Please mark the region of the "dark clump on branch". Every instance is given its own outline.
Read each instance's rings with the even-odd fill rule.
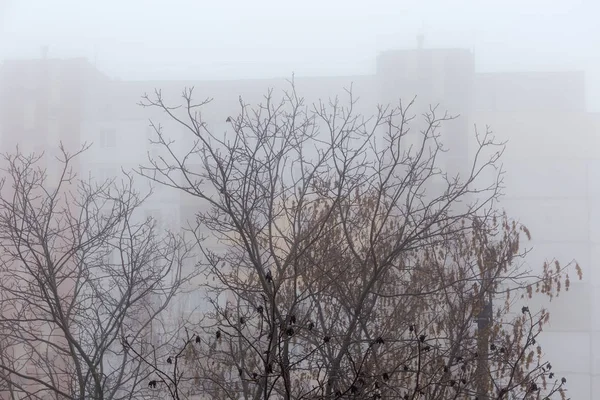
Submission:
[[[535,382],[531,384],[530,390],[533,391],[537,391],[539,390],[538,386]]]

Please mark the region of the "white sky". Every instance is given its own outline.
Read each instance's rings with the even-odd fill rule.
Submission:
[[[588,99],[593,109],[600,110],[600,0],[423,0],[419,1],[387,0],[307,0],[303,1],[265,0],[0,0],[0,58],[39,57],[41,46],[48,45],[52,57],[84,56],[97,63],[98,68],[109,75],[125,79],[224,78],[287,76],[294,72],[299,75],[372,73],[376,53],[382,49],[415,47],[417,32],[424,31],[426,47],[467,47],[475,50],[479,71],[585,69],[589,85]]]

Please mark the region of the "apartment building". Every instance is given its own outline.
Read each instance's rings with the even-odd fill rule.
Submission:
[[[478,107],[473,120],[480,125],[489,124],[500,139],[508,140],[508,147],[504,155],[506,195],[501,204],[509,214],[524,223],[533,233],[532,250],[526,259],[527,266],[533,270],[539,270],[545,260],[554,257],[564,264],[574,259],[585,269],[582,282],[572,278],[571,289],[548,307],[551,314],[550,325],[544,334],[542,344],[549,359],[560,360],[560,371],[569,378],[570,398],[592,398],[600,390],[599,321],[598,308],[600,304],[598,294],[599,275],[596,269],[599,261],[598,232],[600,221],[598,217],[599,173],[598,135],[600,131],[600,114],[587,112],[585,105],[585,88],[583,72],[566,72],[546,73],[510,73],[478,74],[476,92]],[[560,357],[568,342],[570,357]]]

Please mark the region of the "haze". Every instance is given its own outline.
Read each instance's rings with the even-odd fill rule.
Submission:
[[[600,6],[592,0],[554,1],[533,0],[525,2],[513,0],[497,2],[457,1],[381,1],[367,2],[331,0],[326,2],[313,0],[296,4],[272,0],[215,2],[186,0],[171,1],[143,0],[88,2],[61,0],[2,1],[3,22],[0,52],[8,58],[39,56],[40,46],[49,46],[50,55],[56,57],[83,56],[96,63],[99,69],[110,76],[129,80],[238,78],[288,76],[293,72],[299,75],[350,75],[371,73],[374,69],[374,58],[379,50],[415,46],[415,35],[423,32],[427,47],[463,47],[475,50],[478,71],[582,69],[586,71],[589,108],[600,111],[600,58],[597,49],[600,44],[600,28],[596,22]]]
[[[161,155],[147,143],[153,131],[147,120],[163,125],[166,133],[177,140],[177,151],[185,152],[192,143],[187,133],[160,109],[139,107],[141,96],[161,88],[167,100],[177,102],[184,87],[195,86],[198,99],[215,98],[205,109],[206,120],[218,132],[230,131],[239,109],[239,96],[254,106],[272,86],[278,99],[293,75],[299,92],[311,102],[342,94],[351,84],[362,102],[356,109],[365,114],[374,113],[376,104],[418,98],[416,109],[420,114],[432,102],[461,116],[442,125],[451,155],[440,155],[440,162],[448,171],[464,174],[475,143],[461,134],[485,131],[486,126],[508,144],[501,161],[506,171],[501,208],[532,231],[532,248],[523,265],[538,273],[545,261],[559,259],[564,266],[576,259],[585,274],[580,282],[574,269],[569,270],[571,290],[551,303],[531,299],[529,307],[548,306],[552,322],[540,338],[545,354],[569,383],[568,398],[596,400],[600,389],[600,275],[597,271],[600,255],[600,7],[598,0],[409,1],[397,0],[310,0],[294,2],[279,0],[170,0],[0,0],[0,115],[1,153],[12,152],[17,148],[56,154],[59,141],[77,148],[82,142],[93,143],[78,167],[82,176],[113,178]],[[176,230],[207,207],[171,188],[158,185],[143,211],[162,228]],[[176,298],[170,318],[206,306],[199,292]],[[147,187],[150,183],[136,177],[136,186]],[[42,100],[27,97],[38,89]]]

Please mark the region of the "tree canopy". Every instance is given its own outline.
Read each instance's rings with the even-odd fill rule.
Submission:
[[[195,102],[192,88],[183,91],[183,104],[166,104],[160,91],[143,99],[143,106],[159,108],[186,130],[191,142],[182,147],[154,120],[155,144],[163,149],[138,171],[141,175],[194,197],[202,204],[188,228],[204,257],[199,266],[207,277],[204,283],[212,309],[198,325],[188,324],[188,336],[163,356],[167,363],[155,366],[157,374],[150,382],[150,390],[167,390],[175,399],[197,394],[216,399],[340,399],[344,398],[433,399],[502,399],[564,396],[565,380],[555,374],[536,339],[550,316],[545,310],[529,310],[528,301],[532,296],[554,297],[570,283],[565,267],[550,261],[537,271],[524,271],[522,260],[526,255],[529,230],[503,213],[498,204],[503,188],[501,157],[506,144],[497,142],[491,130],[475,131],[468,165],[460,165],[455,175],[441,161],[445,155],[443,125],[452,118],[432,107],[420,117],[413,114],[413,103],[377,107],[373,115],[362,115],[356,111],[357,100],[349,89],[346,102],[337,99],[307,105],[292,83],[280,101],[270,90],[262,103],[251,107],[240,99],[239,115],[227,117],[228,132],[213,131],[202,111],[211,99]],[[207,235],[221,244],[219,249],[204,240]]]

